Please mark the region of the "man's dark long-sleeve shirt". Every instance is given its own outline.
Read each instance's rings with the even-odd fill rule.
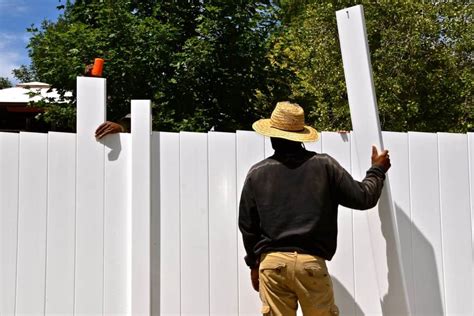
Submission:
[[[247,255],[244,260],[251,267],[256,266],[260,254],[272,251],[296,251],[321,257],[327,260],[331,260],[336,250],[337,242],[337,213],[339,204],[354,209],[369,209],[376,205],[381,193],[385,176],[383,170],[377,166],[371,166],[362,182],[355,181],[352,177],[335,159],[325,154],[318,154],[302,149],[294,153],[278,153],[254,165],[248,173],[242,192],[239,211],[239,225]]]

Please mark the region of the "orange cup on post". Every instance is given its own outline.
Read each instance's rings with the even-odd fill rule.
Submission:
[[[91,71],[91,75],[95,77],[100,77],[102,76],[104,61],[104,59],[100,58],[95,58],[92,70]]]

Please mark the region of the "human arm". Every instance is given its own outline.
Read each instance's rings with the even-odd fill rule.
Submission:
[[[349,173],[337,164],[336,169],[336,194],[338,203],[349,208],[365,210],[373,207],[376,205],[382,191],[385,174],[391,166],[388,151],[384,150],[379,154],[375,146],[372,146],[372,166],[368,169],[365,177],[361,182],[354,180]]]
[[[258,269],[259,261],[254,251],[255,246],[257,243],[261,234],[260,231],[260,221],[254,196],[252,191],[249,177],[246,178],[242,191],[239,208],[239,228],[242,234],[243,241],[246,252],[245,261],[252,271],[250,271],[252,286],[258,292],[259,286]]]

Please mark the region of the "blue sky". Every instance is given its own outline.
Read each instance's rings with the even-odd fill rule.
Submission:
[[[55,7],[66,2],[63,0],[0,0],[0,76],[9,78],[12,82],[16,82],[11,73],[12,69],[16,68],[23,64],[27,65],[31,64],[26,46],[28,43],[30,34],[25,30],[33,24],[40,27],[41,22],[46,19],[52,21],[56,21],[58,16],[61,12]]]

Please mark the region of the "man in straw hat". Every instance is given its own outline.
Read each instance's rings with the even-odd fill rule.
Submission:
[[[264,315],[296,315],[298,300],[304,315],[338,315],[339,313],[334,301],[332,283],[326,267],[326,260],[331,260],[336,250],[337,234],[337,213],[339,204],[354,209],[368,209],[375,206],[381,194],[385,174],[390,167],[390,161],[387,149],[380,154],[373,145],[372,150],[372,165],[362,182],[355,181],[347,171],[339,165],[337,161],[326,154],[318,154],[305,149],[302,142],[316,141],[320,137],[315,129],[305,125],[303,109],[299,105],[286,102],[279,102],[273,111],[270,119],[261,119],[253,124],[253,129],[258,133],[270,137],[275,154],[253,166],[248,173],[242,192],[239,213],[239,225],[247,255],[244,260],[251,269],[251,279],[254,290],[259,291]]]

